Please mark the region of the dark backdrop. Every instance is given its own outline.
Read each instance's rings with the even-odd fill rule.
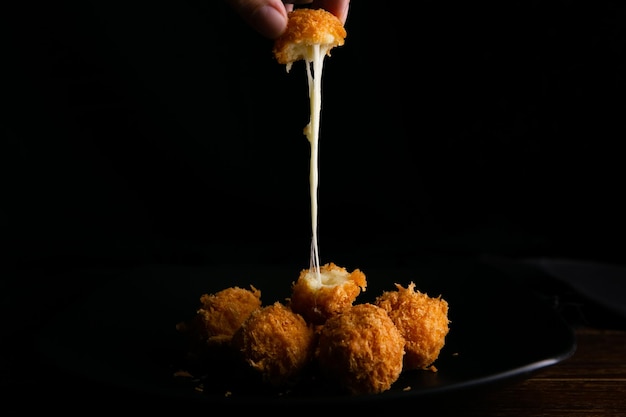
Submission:
[[[322,262],[399,261],[416,253],[444,252],[514,256],[562,256],[622,263],[624,227],[623,177],[624,102],[626,81],[625,38],[626,5],[618,1],[553,1],[493,2],[427,1],[398,3],[354,0],[350,9],[345,46],[335,49],[325,63],[320,151],[320,246]],[[5,36],[3,89],[2,192],[2,237],[7,241],[9,258],[17,265],[95,266],[161,262],[204,263],[246,260],[308,265],[310,234],[308,182],[309,144],[301,131],[309,120],[305,66],[295,64],[290,74],[272,59],[271,42],[251,31],[219,1],[177,1],[125,2],[91,0],[82,2],[20,2],[3,16]]]

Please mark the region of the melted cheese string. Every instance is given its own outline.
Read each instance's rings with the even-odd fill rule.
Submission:
[[[319,175],[318,170],[319,140],[321,105],[321,78],[323,67],[323,62],[327,52],[331,48],[315,44],[308,47],[308,56],[305,60],[309,90],[310,106],[310,120],[308,125],[304,128],[304,133],[310,143],[311,148],[310,161],[310,181],[311,222],[312,232],[311,250],[310,261],[310,269],[315,272],[319,281],[321,282],[318,239],[318,191]]]

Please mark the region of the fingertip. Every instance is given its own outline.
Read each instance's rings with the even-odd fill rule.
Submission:
[[[339,18],[342,23],[345,24],[347,19],[350,4],[350,0],[317,0],[314,4],[330,12]]]
[[[349,0],[347,0],[343,2],[340,2],[338,9],[336,11],[336,16],[340,19],[343,24],[345,24],[347,19],[349,7]]]
[[[262,6],[256,10],[252,17],[252,23],[255,29],[262,35],[271,39],[275,39],[281,35],[286,30],[288,17],[287,16],[287,12],[280,2],[280,8],[273,6],[275,5],[267,4]]]

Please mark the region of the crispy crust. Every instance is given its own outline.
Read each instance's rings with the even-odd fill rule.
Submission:
[[[229,344],[233,335],[250,314],[261,307],[261,291],[250,285],[250,289],[235,287],[227,288],[212,294],[203,294],[200,298],[200,306],[192,320],[179,323],[175,326],[178,331],[185,334],[189,339],[193,350],[199,352],[210,346],[221,346]]]
[[[277,387],[293,386],[308,376],[317,375],[341,391],[357,394],[374,394],[389,390],[403,372],[418,369],[436,371],[434,364],[439,355],[449,331],[448,303],[439,296],[434,298],[418,291],[412,281],[406,288],[396,283],[396,290],[383,292],[371,303],[355,304],[356,297],[367,288],[366,276],[358,269],[351,272],[332,263],[320,267],[320,275],[313,269],[303,269],[296,283],[292,283],[292,295],[285,303],[277,302],[268,306],[261,306],[261,292],[252,286],[248,289],[231,287],[215,293],[201,295],[201,305],[192,321],[179,323],[176,328],[190,338],[189,363],[202,369],[213,369],[231,359],[248,372],[264,382]],[[231,381],[230,368],[225,375],[213,374],[212,379]],[[311,375],[307,370],[320,373]]]
[[[197,312],[198,329],[200,333],[200,337],[206,339],[207,345],[229,343],[233,335],[250,314],[261,307],[261,291],[251,286],[250,290],[237,287],[228,288],[212,294],[203,294],[200,298],[201,305]]]
[[[309,58],[310,54],[309,47],[315,45],[320,45],[326,48],[326,54],[329,55],[330,50],[334,47],[343,45],[346,35],[345,28],[339,19],[331,13],[322,9],[312,9],[304,8],[302,9],[296,9],[289,13],[289,18],[286,31],[278,38],[274,42],[273,53],[278,62],[282,64],[290,64],[296,61]]]
[[[377,297],[375,304],[386,311],[406,340],[404,366],[405,370],[418,369],[427,369],[436,370],[432,365],[438,357],[441,350],[445,344],[445,338],[449,331],[448,303],[440,297],[434,298],[415,290],[415,285],[412,281],[406,289],[396,283],[397,291],[388,291]]]
[[[263,381],[272,385],[279,386],[293,382],[299,374],[313,358],[315,346],[315,332],[305,321],[301,316],[279,302],[275,303],[253,312],[242,325],[233,337],[232,346],[240,352],[244,360],[250,367],[261,375]]]
[[[292,286],[292,294],[289,302],[292,310],[300,314],[309,322],[317,325],[322,324],[329,318],[350,308],[360,293],[366,290],[366,278],[364,273],[357,269],[351,272],[331,262],[320,267],[321,283],[318,281],[317,274],[310,269],[302,270],[297,281]]]
[[[405,340],[390,318],[383,309],[372,304],[366,303],[356,305],[339,315],[330,318],[321,329],[316,354],[321,368],[328,378],[342,389],[354,394],[374,394],[388,390],[399,377],[402,371]]]

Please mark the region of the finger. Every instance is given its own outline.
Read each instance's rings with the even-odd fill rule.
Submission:
[[[271,39],[275,39],[283,33],[286,28],[287,22],[287,11],[284,4],[281,0],[228,0],[228,2],[241,17],[245,21],[254,29],[262,35]]]
[[[348,13],[350,0],[313,0],[312,5],[317,8],[321,8],[326,10],[338,17],[342,23],[346,23]]]

